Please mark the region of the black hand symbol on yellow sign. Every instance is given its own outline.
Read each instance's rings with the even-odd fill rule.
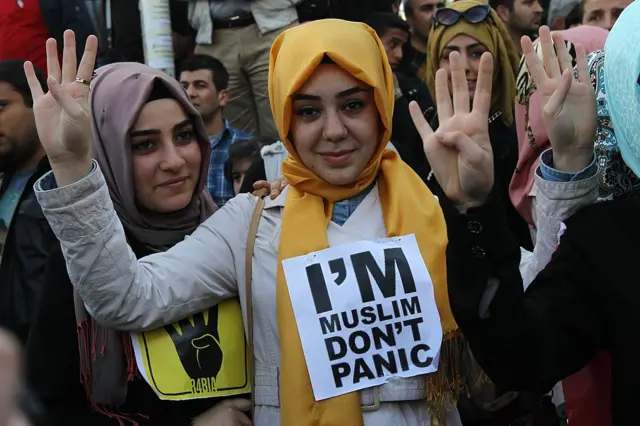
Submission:
[[[207,378],[214,381],[221,368],[223,360],[223,353],[220,343],[218,328],[218,307],[216,306],[206,311],[198,314],[174,324],[165,326],[165,328],[173,342],[185,371],[192,379]]]

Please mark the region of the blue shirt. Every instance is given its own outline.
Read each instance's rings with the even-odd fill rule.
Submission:
[[[575,173],[560,171],[553,168],[553,155],[551,149],[548,149],[542,153],[541,157],[540,166],[537,173],[545,180],[553,182],[572,182],[586,179],[596,174],[597,172],[597,167],[595,159],[584,169],[579,172]]]
[[[334,206],[331,220],[342,227],[364,199],[371,191],[375,185],[375,181],[374,183],[360,193],[349,199],[340,201],[335,203]]]
[[[245,139],[250,139],[249,135],[239,130],[232,128],[227,121],[224,122],[225,127],[223,131],[210,139],[211,152],[210,163],[207,178],[207,188],[218,208],[220,208],[235,195],[233,189],[233,183],[226,180],[224,172],[225,164],[228,158],[228,150],[230,146],[238,140]]]
[[[5,244],[6,239],[11,222],[23,192],[29,179],[35,170],[35,167],[29,170],[21,172],[16,172],[11,178],[11,180],[0,200],[0,259],[1,259]]]

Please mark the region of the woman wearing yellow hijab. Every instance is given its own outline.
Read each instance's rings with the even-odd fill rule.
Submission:
[[[435,80],[436,70],[443,68],[450,72],[449,54],[454,51],[460,53],[463,67],[466,73],[471,100],[474,93],[478,77],[480,58],[483,53],[490,52],[494,58],[493,85],[489,123],[490,137],[495,158],[494,169],[498,187],[505,206],[510,229],[514,232],[521,246],[528,250],[532,250],[531,234],[529,228],[509,201],[509,185],[515,170],[518,158],[518,145],[517,134],[514,124],[514,112],[516,92],[516,81],[519,59],[517,52],[507,29],[496,13],[489,5],[470,0],[462,0],[451,3],[446,7],[437,10],[434,16],[434,23],[428,39],[427,54],[429,59],[424,68],[424,79],[432,95],[437,98]],[[437,120],[430,124],[436,129],[438,125]]]
[[[284,32],[272,46],[269,87],[273,116],[290,156],[281,167],[289,185],[276,200],[267,200],[257,228],[252,265],[255,397],[254,425],[261,426],[420,426],[434,424],[461,425],[455,404],[462,386],[458,359],[460,336],[450,310],[447,290],[445,256],[447,237],[443,214],[438,202],[417,175],[394,152],[384,149],[390,134],[394,100],[393,77],[380,40],[367,25],[340,20],[323,20],[302,25]],[[87,156],[89,136],[84,126],[82,80],[91,78],[92,57],[82,62],[77,74],[68,54],[61,74],[67,79],[62,86],[50,79],[51,94],[34,93],[39,134],[52,164],[53,173],[37,183],[40,204],[63,247],[71,280],[93,317],[112,328],[138,331],[169,324],[232,297],[239,297],[247,314],[245,264],[249,230],[257,200],[253,195],[241,194],[228,203],[184,241],[165,252],[138,259],[132,254],[113,208],[99,167]],[[417,262],[426,267],[433,284],[433,314],[443,337],[436,372],[407,378],[393,377],[383,384],[317,401],[314,395],[293,307],[290,292],[297,284],[286,280],[282,262],[346,243],[404,236],[415,236]],[[60,110],[73,118],[74,127],[54,131],[61,119]],[[49,43],[51,69],[56,69],[55,43]],[[89,39],[87,56],[95,52]]]

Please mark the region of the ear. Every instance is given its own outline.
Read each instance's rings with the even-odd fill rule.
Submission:
[[[226,106],[230,98],[228,90],[224,89],[226,90],[221,90],[218,94],[219,106],[222,107]]]
[[[504,23],[508,23],[510,20],[511,13],[507,6],[502,5],[498,5],[496,9],[496,12],[500,18]]]

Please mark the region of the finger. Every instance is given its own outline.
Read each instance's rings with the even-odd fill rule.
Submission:
[[[466,71],[462,65],[462,60],[459,52],[451,52],[449,56],[449,60],[451,72],[454,114],[467,113],[469,112],[469,94],[468,85],[466,77]]]
[[[583,44],[576,44],[575,48],[576,50],[576,67],[577,71],[578,79],[581,83],[590,83],[590,75],[588,67],[586,50]]]
[[[547,26],[542,26],[539,31],[543,57],[543,62],[546,73],[552,79],[560,76],[561,72],[550,31]]]
[[[43,96],[44,96],[44,91],[35,73],[34,65],[30,61],[26,61],[24,65],[24,70],[25,74],[31,93],[33,101],[35,102]]]
[[[423,140],[424,140],[434,132],[431,127],[423,115],[421,109],[419,105],[416,101],[411,101],[409,105],[409,111],[415,127],[418,132]]]
[[[59,56],[58,52],[57,43],[55,39],[51,38],[46,41],[46,49],[47,69],[48,75],[53,76],[57,81],[61,81],[61,71],[59,61]]]
[[[562,75],[562,81],[556,88],[544,107],[543,112],[544,115],[555,118],[560,112],[570,89],[573,77],[571,70],[565,70]]]
[[[282,186],[281,179],[275,179],[274,181],[270,183],[270,190],[271,198],[274,199],[278,196],[280,195]]]
[[[92,80],[98,48],[98,40],[94,35],[90,35],[87,39],[85,44],[85,48],[77,73],[77,78],[90,81]]]
[[[63,46],[62,69],[62,83],[70,83],[74,81],[76,77],[77,70],[76,41],[74,32],[70,30],[65,30],[63,36],[64,46]]]
[[[552,37],[560,68],[561,74],[567,69],[573,70],[572,58],[567,48],[563,35],[558,32],[552,33]]]
[[[453,110],[452,103],[449,91],[448,80],[448,72],[444,69],[440,69],[436,72],[435,79],[436,100],[438,119],[440,123],[441,123],[453,115]]]
[[[241,426],[252,426],[252,423],[248,416],[242,413],[237,413],[236,418],[237,424]]]
[[[473,111],[479,113],[488,120],[489,115],[491,112],[492,86],[493,78],[493,58],[490,52],[485,52],[481,57],[478,72],[478,78],[473,103]]]
[[[240,411],[247,412],[251,410],[252,404],[251,406],[251,401],[247,399],[237,398],[233,398],[235,399],[228,400],[230,405]]]
[[[64,89],[61,85],[53,76],[49,76],[47,81],[50,92],[54,98],[58,103],[63,110],[71,117],[78,117],[85,113],[82,108],[74,98],[70,95],[68,91]]]
[[[448,132],[436,133],[436,139],[443,145],[456,150],[467,164],[473,164],[479,162],[484,155],[484,149],[476,143],[468,136],[464,132],[458,131],[454,131],[452,132]]]
[[[535,51],[533,43],[530,38],[525,36],[521,40],[521,44],[529,72],[531,75],[536,86],[539,87],[548,79],[548,77],[541,60],[537,53]]]

